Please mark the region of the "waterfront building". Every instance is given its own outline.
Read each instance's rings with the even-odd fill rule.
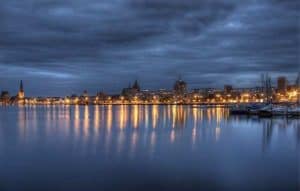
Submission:
[[[193,89],[193,90],[190,94],[189,92],[188,98],[189,96],[189,103],[198,103],[202,102],[202,99],[203,97],[200,90],[198,89]]]
[[[134,85],[133,84],[132,89],[137,90],[135,91],[140,92],[141,89],[139,84],[137,80],[135,80]]]
[[[280,93],[284,93],[282,94],[286,93],[287,87],[287,81],[286,77],[282,76],[281,76],[277,78],[277,91]]]
[[[25,104],[25,93],[23,83],[23,82],[21,79],[18,93],[15,97],[12,97],[11,101],[13,102],[11,103],[20,104]]]
[[[1,94],[0,99],[0,103],[5,104],[9,104],[10,100],[10,96],[8,91],[2,91]]]
[[[25,97],[24,89],[23,85],[23,81],[21,79],[20,84],[19,90],[18,93],[17,97],[18,95],[18,99],[24,99]]]
[[[80,101],[79,99],[80,104],[86,105],[89,104],[89,98],[87,90],[84,90],[83,94],[82,95],[81,97],[80,95]]]
[[[131,100],[137,96],[137,95],[141,90],[140,86],[137,80],[136,79],[134,83],[132,87],[129,83],[129,86],[127,88],[123,88],[121,95],[124,96],[125,99],[127,100]]]
[[[108,99],[108,95],[103,92],[98,92],[95,99],[96,99],[95,102],[97,104],[102,104],[106,103],[106,102]]]
[[[233,89],[233,86],[231,85],[224,85],[224,92],[227,94],[231,93]]]
[[[295,86],[298,88],[300,88],[300,74],[299,72],[297,78],[295,82]]]
[[[76,94],[72,94],[70,98],[70,104],[76,104],[74,105],[79,104],[79,98]]]
[[[180,79],[176,81],[174,85],[173,89],[176,95],[177,94],[182,95],[186,93],[187,91],[187,83],[184,81]]]
[[[299,74],[295,83],[295,84],[288,85],[286,77],[279,77],[277,81],[277,88],[273,88],[271,85],[271,78],[266,75],[263,82],[264,87],[238,88],[234,88],[230,85],[224,85],[224,89],[209,88],[195,89],[191,91],[187,91],[187,83],[180,79],[175,82],[172,90],[161,89],[157,90],[141,90],[140,85],[136,79],[132,87],[130,84],[128,88],[124,88],[121,94],[113,95],[106,94],[102,92],[97,93],[95,96],[89,96],[86,89],[81,96],[74,95],[62,98],[58,97],[39,97],[25,98],[25,93],[22,80],[20,83],[19,90],[16,96],[10,97],[8,91],[3,91],[0,96],[0,104],[43,104],[47,105],[54,104],[60,104],[73,105],[80,104],[84,105],[93,104],[216,104],[251,103],[268,102],[272,101],[275,103],[299,102],[300,93],[299,80]]]

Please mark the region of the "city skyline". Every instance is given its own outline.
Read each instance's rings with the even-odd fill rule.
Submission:
[[[223,86],[217,87],[207,87],[209,86],[201,87],[190,87],[190,84],[185,81],[181,76],[174,80],[172,85],[169,87],[163,87],[155,89],[149,89],[141,85],[140,81],[136,79],[135,81],[130,82],[125,86],[115,92],[110,92],[103,89],[99,89],[94,92],[90,92],[85,88],[83,86],[79,92],[70,92],[69,94],[63,95],[59,95],[59,92],[55,95],[48,94],[42,95],[42,93],[38,95],[32,95],[31,90],[27,91],[27,96],[30,97],[35,97],[39,96],[44,97],[57,97],[55,96],[61,97],[73,95],[77,95],[78,96],[83,95],[81,94],[85,92],[87,93],[91,93],[91,95],[95,95],[99,93],[104,93],[110,95],[122,95],[124,91],[124,90],[132,88],[138,88],[134,86],[138,86],[139,91],[158,91],[160,90],[173,91],[175,87],[176,83],[181,81],[185,83],[185,87],[187,92],[192,92],[196,90],[207,90],[211,89],[218,90],[225,90],[227,85],[231,87],[229,88],[240,89],[249,89],[263,87],[263,89],[265,84],[264,79],[262,82],[262,76],[269,77],[270,77],[272,87],[279,88],[279,84],[278,80],[283,79],[285,84],[283,85],[288,86],[299,86],[299,81],[300,73],[296,73],[298,74],[295,79],[291,79],[291,80],[286,76],[278,76],[276,79],[271,76],[268,74],[260,74],[260,79],[256,79],[255,84],[254,82],[252,86],[243,87],[239,86],[236,86],[236,84],[228,84],[224,83]],[[15,91],[11,92],[6,89],[1,89],[1,87],[0,86],[0,91],[9,93],[12,96],[16,94],[17,97],[20,92],[20,90],[23,95],[24,93],[23,80],[18,81],[19,85],[9,89],[15,89]]]
[[[177,79],[174,84],[172,89],[161,89],[153,90],[143,89],[137,79],[133,84],[123,88],[120,93],[114,94],[107,92],[99,91],[95,94],[85,90],[81,93],[73,93],[66,96],[28,96],[24,88],[23,81],[20,81],[18,93],[15,95],[11,94],[7,91],[1,91],[0,100],[0,104],[5,106],[10,105],[53,105],[61,104],[68,105],[98,105],[115,104],[119,105],[128,104],[190,104],[228,104],[263,103],[299,103],[300,87],[300,73],[299,73],[294,83],[289,83],[285,76],[278,76],[276,86],[273,86],[271,82],[271,77],[267,74],[261,75],[261,85],[259,86],[248,88],[247,87],[239,88],[234,87],[230,84],[225,84],[222,89],[215,88],[193,89],[188,88],[188,83],[180,78]]]
[[[298,23],[300,2],[295,0],[288,1],[264,0],[259,2],[254,0],[238,1],[233,0],[227,1],[215,0],[211,1],[147,0],[142,1],[130,0],[97,1],[91,0],[87,2],[82,0],[60,2],[47,0],[42,2],[33,0],[20,1],[12,0],[1,2],[0,10],[1,15],[0,26],[0,90],[6,90],[10,92],[17,92],[18,84],[21,79],[25,82],[27,91],[29,96],[62,96],[80,92],[86,89],[90,92],[104,91],[111,93],[117,93],[137,78],[145,89],[171,88],[179,75],[189,84],[189,88],[204,88],[209,87],[222,88],[224,84],[231,84],[237,87],[252,87],[260,84],[260,74],[267,72],[274,78],[281,76],[286,76],[290,82],[294,81],[299,70],[299,30]]]

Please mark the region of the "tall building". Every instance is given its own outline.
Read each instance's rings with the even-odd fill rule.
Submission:
[[[300,88],[300,74],[299,72],[295,83],[296,87]]]
[[[21,79],[20,84],[20,85],[17,97],[19,98],[17,99],[24,99],[25,97],[24,89],[23,85],[23,81]]]
[[[224,85],[224,92],[227,93],[231,93],[233,89],[232,85]]]
[[[286,77],[280,76],[282,77],[278,77],[277,80],[277,88],[278,92],[283,93],[285,93],[287,89],[287,81]]]
[[[127,88],[123,88],[123,89],[121,94],[126,97],[129,98],[134,96],[138,93],[140,92],[140,86],[137,80],[136,79],[134,83],[132,87],[129,83],[129,86]]]
[[[138,91],[139,93],[140,89],[140,86],[137,80],[135,80],[134,85],[133,83],[132,89],[134,89]]]
[[[187,83],[180,79],[175,82],[173,90],[174,90],[176,94],[183,94],[187,92]]]

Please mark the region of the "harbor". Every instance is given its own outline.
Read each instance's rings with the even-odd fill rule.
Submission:
[[[291,117],[300,117],[300,106],[295,104],[286,105],[278,104],[243,104],[241,105],[237,105],[230,107],[230,114],[233,115],[253,115],[261,117],[272,117],[276,116]]]

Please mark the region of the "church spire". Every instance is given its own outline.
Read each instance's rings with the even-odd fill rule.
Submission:
[[[140,91],[140,86],[137,80],[136,79],[132,88],[138,90],[136,91]]]
[[[21,79],[20,84],[18,95],[19,100],[20,99],[24,99],[25,96],[23,84],[23,82]]]
[[[23,85],[23,81],[21,79],[20,84],[19,92],[20,90],[20,92],[24,92]]]

